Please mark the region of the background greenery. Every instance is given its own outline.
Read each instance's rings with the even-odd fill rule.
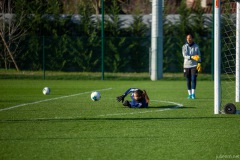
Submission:
[[[100,71],[101,67],[101,20],[97,18],[93,19],[94,8],[88,3],[78,6],[81,19],[80,23],[76,23],[71,19],[73,15],[61,14],[59,1],[55,0],[44,3],[40,1],[33,1],[17,0],[14,8],[16,16],[13,20],[17,21],[22,14],[26,15],[19,25],[19,31],[27,31],[19,39],[19,44],[12,44],[10,49],[18,48],[14,55],[14,57],[20,69],[21,70],[41,70],[43,69],[55,71],[82,71],[86,72],[93,71]],[[107,72],[149,72],[149,51],[151,46],[150,27],[143,23],[143,15],[139,12],[132,13],[133,20],[132,24],[127,27],[123,27],[125,22],[119,17],[121,12],[120,8],[116,1],[114,0],[111,5],[106,5],[105,14],[109,17],[105,19],[105,53],[104,64]],[[195,9],[188,9],[183,0],[181,5],[178,9],[178,13],[180,17],[179,21],[174,22],[166,21],[166,14],[164,14],[163,44],[164,48],[164,72],[182,72],[182,57],[181,48],[185,41],[185,37],[186,33],[192,32],[196,43],[199,44],[203,59],[203,70],[206,74],[211,72],[211,52],[212,40],[211,36],[212,24],[212,17],[204,14],[199,2]],[[2,43],[0,43],[1,52],[0,67],[7,69],[15,68],[13,64]],[[168,7],[167,5],[163,11],[167,13]],[[12,39],[6,34],[5,39]]]

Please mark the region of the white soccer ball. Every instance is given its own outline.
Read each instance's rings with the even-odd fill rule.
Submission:
[[[91,93],[91,100],[95,101],[99,101],[101,97],[101,96],[100,92],[95,91]]]
[[[46,95],[50,94],[50,88],[48,87],[44,87],[42,91],[44,95]]]

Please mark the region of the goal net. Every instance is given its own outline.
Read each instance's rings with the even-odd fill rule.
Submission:
[[[219,31],[220,35],[220,43],[219,41],[220,47],[220,69],[220,91],[219,109],[215,110],[215,114],[224,113],[236,113],[236,108],[239,104],[238,105],[239,99],[239,43],[239,27],[238,29],[239,21],[239,17],[238,13],[239,9],[239,2],[232,0],[219,0],[220,4],[221,8],[219,12],[220,16],[220,27]],[[216,0],[215,5],[216,8],[218,1],[218,0]],[[213,94],[218,94],[217,92]],[[218,96],[214,96],[215,98]]]

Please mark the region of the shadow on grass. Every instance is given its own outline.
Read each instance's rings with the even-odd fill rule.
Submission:
[[[133,121],[140,120],[138,121],[153,120],[192,120],[217,119],[223,119],[236,118],[240,119],[237,117],[229,117],[209,116],[210,117],[204,116],[200,116],[198,117],[124,117],[120,118],[114,117],[109,118],[103,117],[91,117],[73,118],[55,118],[35,119],[24,119],[6,120],[0,120],[0,123],[19,123],[38,122],[60,122],[85,121],[124,121]]]
[[[191,107],[183,106],[179,107],[181,106],[172,105],[169,105],[165,106],[150,106],[147,108],[145,109],[175,109],[173,108],[182,109],[194,109],[197,107]]]
[[[221,119],[236,118],[240,118],[238,117],[234,117],[224,116],[224,114],[220,115],[206,116],[190,117],[192,116],[184,117],[108,117],[111,116],[119,116],[134,115],[134,112],[132,113],[127,112],[125,113],[119,113],[115,115],[113,114],[109,114],[101,115],[94,117],[82,117],[58,118],[43,118],[23,119],[5,119],[0,120],[0,123],[18,123],[37,122],[61,122],[80,121],[121,121],[146,120],[193,120],[212,119]],[[174,105],[170,105],[166,106],[150,106],[147,108],[130,108],[132,109],[126,108],[130,111],[132,110],[136,111],[137,110],[141,113],[147,113],[149,110],[151,113],[151,110],[158,109],[159,111],[181,109],[196,109],[196,107],[194,107],[182,106],[182,107]]]

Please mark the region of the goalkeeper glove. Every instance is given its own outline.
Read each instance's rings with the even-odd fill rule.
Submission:
[[[193,55],[195,56],[191,56],[190,58],[196,61],[197,61],[201,58],[197,55]]]
[[[122,101],[122,103],[123,103],[125,96],[126,95],[122,95],[117,97],[116,98],[118,102]]]
[[[197,68],[196,68],[198,72],[201,72],[202,70],[201,63],[198,63]]]

